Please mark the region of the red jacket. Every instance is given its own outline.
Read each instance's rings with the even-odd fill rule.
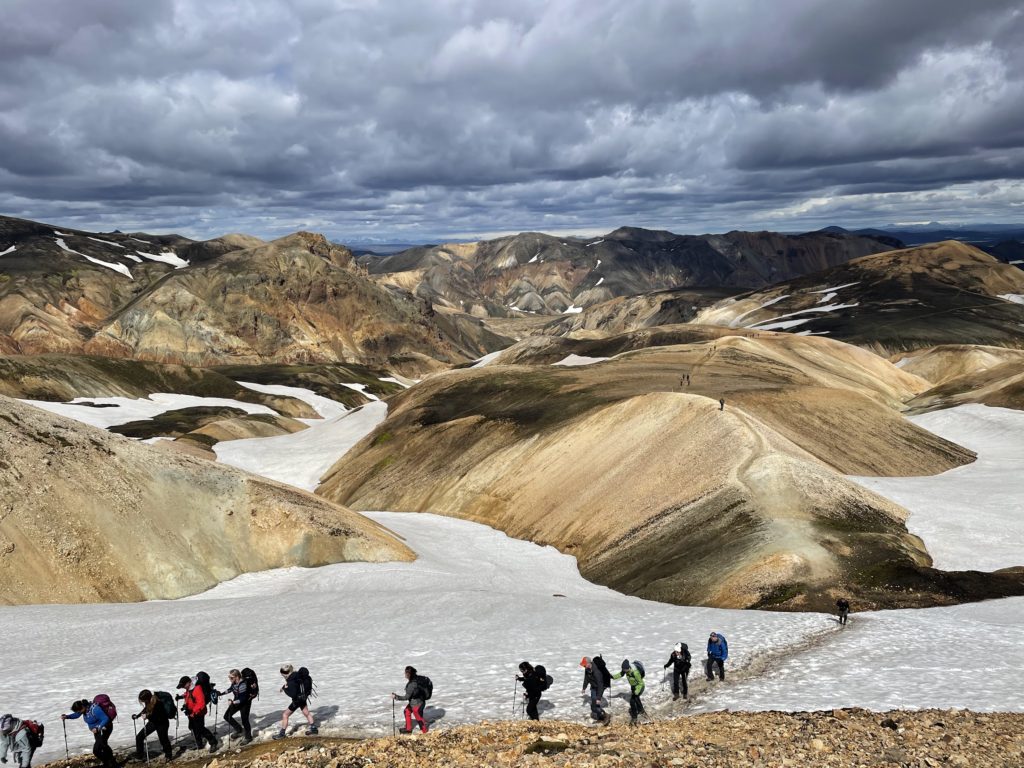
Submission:
[[[192,718],[206,713],[207,706],[204,693],[200,686],[195,685],[185,693],[185,703],[186,713],[188,717]]]

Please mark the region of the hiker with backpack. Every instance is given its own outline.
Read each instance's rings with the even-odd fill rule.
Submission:
[[[601,702],[606,688],[610,686],[611,678],[601,656],[593,657],[593,659],[584,656],[579,665],[585,669],[582,693],[586,694],[588,686],[590,690],[591,718],[606,725],[611,722],[611,715],[602,707]],[[600,659],[600,666],[597,664]]]
[[[724,663],[728,657],[728,647],[725,636],[716,632],[711,632],[707,646],[706,677],[707,681],[713,681],[715,668],[717,667],[718,671],[719,680],[724,681],[725,674],[724,669]]]
[[[43,743],[44,726],[36,721],[19,719],[10,714],[5,714],[0,719],[0,763],[7,763],[9,752],[12,756],[17,768],[30,768],[32,757],[35,751]]]
[[[208,675],[201,673],[193,678],[186,676],[181,677],[176,688],[186,691],[177,699],[184,699],[182,710],[186,715],[188,722],[188,729],[192,732],[196,745],[196,749],[203,749],[209,742],[209,751],[214,753],[219,746],[219,739],[205,726],[205,719],[213,690]]]
[[[432,696],[432,683],[429,678],[419,675],[414,667],[406,665],[404,674],[407,681],[404,695],[399,695],[393,692],[391,695],[393,700],[400,700],[408,702],[404,710],[406,726],[400,729],[401,734],[412,734],[412,723],[414,719],[419,725],[422,733],[428,732],[428,726],[423,713],[426,701]]]
[[[541,665],[534,666],[526,661],[519,663],[520,676],[516,676],[516,680],[521,683],[525,691],[527,716],[531,720],[539,720],[539,714],[538,705],[543,692],[551,685],[551,678],[547,675],[545,667]]]
[[[611,679],[617,679],[625,677],[630,686],[630,711],[631,725],[637,726],[639,716],[646,713],[641,697],[645,689],[645,670],[641,662],[635,661],[631,664],[628,659],[623,659],[620,673],[613,675]]]
[[[290,664],[285,664],[280,669],[280,673],[285,680],[281,690],[292,699],[289,705],[284,711],[279,731],[272,738],[276,740],[284,738],[287,733],[289,717],[296,711],[301,710],[307,721],[306,735],[314,735],[318,733],[318,729],[308,707],[308,698],[314,694],[312,681],[307,668],[302,667],[297,670]]]
[[[678,700],[681,691],[684,700],[688,699],[688,675],[691,668],[691,657],[686,643],[679,643],[674,648],[668,660],[663,668],[667,669],[672,666],[672,676],[671,681],[672,685],[673,701]]]
[[[839,623],[842,625],[846,625],[850,608],[850,604],[846,598],[841,597],[836,602],[839,619]]]
[[[149,734],[156,732],[165,757],[168,762],[173,758],[172,748],[169,736],[170,719],[177,717],[176,704],[170,693],[164,692],[154,693],[148,689],[142,689],[138,695],[138,700],[142,707],[141,711],[132,715],[133,721],[142,718],[145,722],[145,727],[136,734],[136,755],[138,759],[148,759],[148,749],[146,742]]]
[[[229,671],[229,688],[223,692],[218,692],[218,696],[226,696],[230,694],[233,698],[226,710],[224,720],[228,723],[232,730],[229,740],[237,738],[242,735],[242,745],[252,742],[252,735],[250,719],[250,713],[252,702],[258,695],[258,680],[254,671],[249,668],[245,668],[240,671],[236,668]],[[241,724],[236,721],[234,717],[237,712],[240,716]]]
[[[108,743],[113,729],[113,719],[117,717],[116,707],[106,694],[99,694],[91,701],[84,699],[76,701],[71,705],[72,713],[60,715],[62,720],[83,718],[84,722],[94,735],[94,743],[93,754],[101,761],[103,768],[120,768]]]

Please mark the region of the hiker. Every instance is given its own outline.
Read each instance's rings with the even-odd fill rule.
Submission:
[[[72,714],[61,714],[62,720],[83,718],[86,725],[94,735],[93,755],[100,760],[104,768],[120,768],[108,743],[113,729],[113,722],[106,708],[96,701],[99,696],[91,702],[86,699],[75,701],[71,706]],[[116,717],[116,711],[111,703],[110,707]],[[104,696],[105,701],[109,703],[109,698]]]
[[[185,700],[182,710],[186,715],[188,722],[188,729],[192,732],[196,745],[196,749],[203,749],[209,741],[209,752],[215,752],[219,745],[217,737],[206,727],[205,722],[208,706],[208,691],[200,684],[198,674],[194,679],[184,675],[180,679],[176,688],[185,690],[184,694],[176,698]]]
[[[645,689],[643,666],[638,662],[631,664],[628,659],[623,659],[620,673],[613,675],[611,679],[618,679],[625,676],[630,686],[631,693],[630,698],[630,713],[631,725],[637,725],[638,719],[641,714],[645,714],[645,709],[641,700],[641,696]]]
[[[19,719],[10,714],[5,714],[0,719],[0,762],[8,763],[8,752],[12,754],[13,760],[18,768],[30,768],[33,754],[37,747],[41,745],[43,736],[43,726],[33,721]]]
[[[841,597],[836,602],[839,618],[839,623],[842,625],[846,625],[850,607],[849,603],[846,599]]]
[[[258,685],[255,672],[248,667],[242,670],[235,669],[229,670],[229,688],[223,692],[218,692],[218,697],[230,695],[233,697],[225,712],[224,719],[232,729],[229,741],[242,736],[242,745],[252,742],[252,735],[250,719],[250,712],[253,698],[258,694]],[[241,724],[233,718],[237,712],[240,716]]]
[[[272,738],[276,740],[286,737],[289,718],[296,711],[301,711],[307,722],[306,735],[314,735],[318,733],[318,729],[308,707],[308,699],[313,694],[312,681],[307,668],[302,667],[297,670],[290,664],[285,664],[280,669],[280,673],[286,681],[280,690],[290,697],[291,701],[288,707],[284,710],[279,731]]]
[[[524,689],[526,698],[526,712],[529,720],[539,720],[538,706],[542,693],[546,687],[545,680],[529,662],[524,661],[519,664],[520,675],[516,676],[516,680],[521,683]]]
[[[691,666],[691,657],[686,643],[679,643],[674,648],[668,660],[663,668],[667,669],[672,665],[672,685],[673,701],[678,700],[681,691],[684,700],[688,699],[688,676]]]
[[[138,701],[142,706],[141,712],[132,715],[133,721],[141,718],[145,720],[145,726],[136,734],[136,755],[139,760],[148,759],[148,751],[146,747],[146,741],[149,734],[156,732],[166,760],[173,760],[172,748],[169,736],[170,717],[176,716],[176,706],[174,700],[169,693],[155,694],[146,688],[138,693]]]
[[[709,638],[707,648],[706,677],[708,681],[714,680],[714,670],[717,665],[719,679],[723,681],[725,676],[724,667],[724,663],[728,657],[728,649],[726,638],[719,633],[711,632]]]
[[[412,733],[412,722],[414,718],[419,725],[422,733],[427,733],[428,725],[423,715],[426,700],[430,696],[423,683],[424,678],[418,676],[416,668],[406,665],[404,673],[407,681],[404,695],[399,695],[392,692],[392,699],[406,701],[408,702],[404,709],[405,721],[405,726],[399,730],[404,734]]]
[[[602,670],[594,661],[587,657],[583,657],[579,665],[585,669],[582,693],[586,694],[588,686],[590,690],[591,718],[606,725],[611,722],[611,715],[600,705],[605,689],[610,683],[606,667]]]
[[[724,404],[725,402],[724,398],[720,398],[719,403],[720,407],[720,411],[724,411]]]

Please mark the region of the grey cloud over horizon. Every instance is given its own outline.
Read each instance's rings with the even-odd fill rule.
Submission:
[[[628,4],[606,0],[446,0],[442,2],[351,0],[6,0],[0,30],[0,213],[88,228],[170,230],[201,237],[239,230],[267,237],[302,228],[322,230],[339,239],[421,240],[523,229],[601,231],[625,224],[687,231],[881,224],[898,221],[1023,221],[1024,203],[1024,12],[1019,2],[757,0],[641,0]]]

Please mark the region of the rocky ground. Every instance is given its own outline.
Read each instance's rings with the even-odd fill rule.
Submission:
[[[904,766],[910,768],[939,768],[945,766],[1024,766],[1024,714],[932,710],[879,713],[856,709],[807,713],[713,713],[647,724],[635,729],[623,724],[591,728],[575,724],[553,721],[534,724],[523,722],[486,723],[438,731],[429,735],[346,742],[328,738],[293,738],[282,742],[260,743],[249,749],[189,761],[188,754],[179,762],[212,768],[341,768],[434,766],[450,768],[515,765],[571,766],[575,768],[626,766],[665,768],[676,766],[727,766],[731,768],[770,766]],[[85,765],[84,759],[75,759],[70,765]]]

